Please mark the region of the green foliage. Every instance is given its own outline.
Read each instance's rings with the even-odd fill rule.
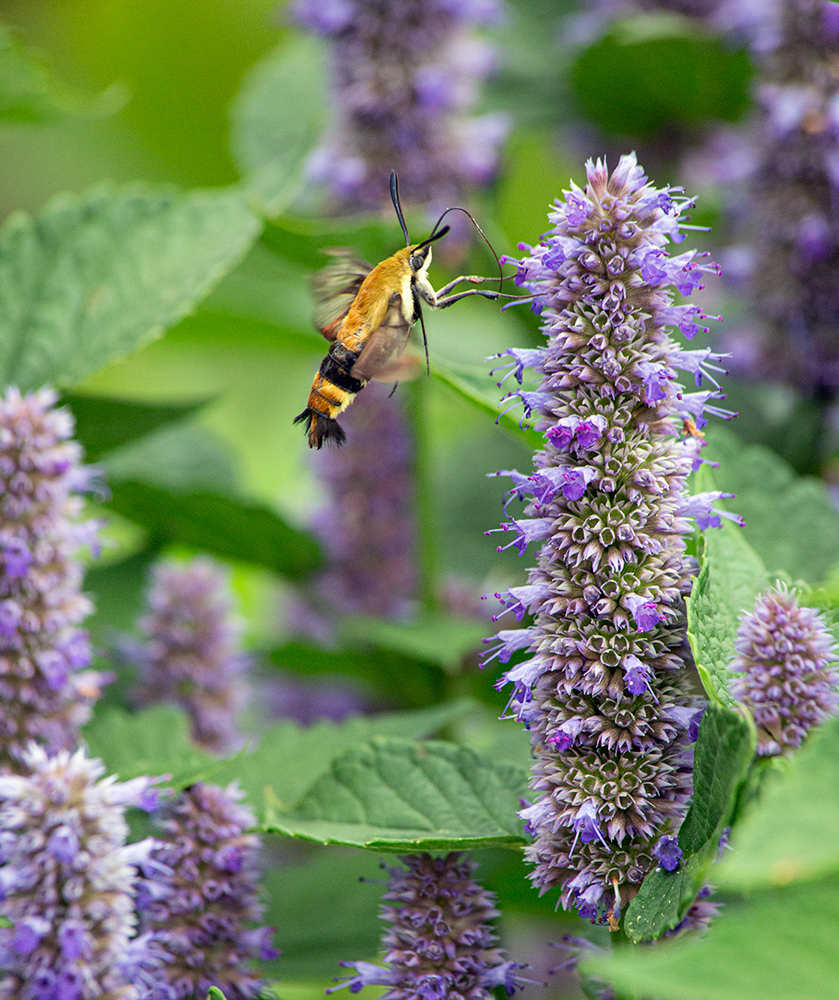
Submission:
[[[696,127],[710,120],[735,121],[747,107],[751,67],[746,51],[728,48],[720,39],[700,30],[695,21],[674,15],[659,15],[655,18],[641,15],[614,23],[605,36],[582,52],[572,69],[572,86],[587,115],[605,131],[614,135],[649,135],[675,126]]]
[[[264,829],[305,839],[385,851],[441,851],[483,846],[520,846],[525,840],[517,814],[520,799],[527,789],[527,772],[507,763],[496,764],[472,750],[443,743],[415,743],[394,739],[383,739],[349,751],[332,761],[329,771],[319,778],[288,814],[267,808]]]
[[[692,803],[679,831],[679,844],[684,856],[678,869],[670,873],[658,867],[648,875],[629,907],[625,922],[626,932],[633,943],[653,940],[674,927],[682,920],[698,892],[710,877],[709,871],[718,856],[720,839],[734,813],[738,797],[754,755],[755,737],[753,728],[738,714],[712,702],[705,711],[695,748]]]
[[[250,71],[232,109],[231,141],[234,158],[244,178],[245,186],[269,216],[276,216],[289,206],[302,189],[304,164],[322,134],[326,107],[326,74],[320,44],[308,38],[296,37],[283,43]]]
[[[10,217],[0,231],[0,329],[0,382],[28,391],[47,383],[63,387],[73,385],[92,372],[159,335],[193,308],[218,280],[238,262],[257,235],[259,225],[242,194],[236,189],[186,193],[139,184],[124,188],[102,185],[82,196],[64,195],[55,198],[34,219],[20,212]]]
[[[18,41],[7,27],[0,25],[0,124],[34,124],[50,122],[60,118],[69,111],[72,103],[67,93],[53,81],[42,60]]]

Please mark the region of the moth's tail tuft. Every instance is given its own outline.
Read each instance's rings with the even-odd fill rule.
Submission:
[[[321,449],[325,443],[333,442],[338,447],[346,441],[346,435],[344,431],[336,420],[319,413],[308,407],[294,419],[294,424],[306,422],[308,434],[308,441],[310,448]]]

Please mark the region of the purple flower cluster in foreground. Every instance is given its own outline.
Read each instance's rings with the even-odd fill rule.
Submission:
[[[246,967],[249,960],[256,958],[269,962],[279,954],[270,941],[271,928],[254,926],[263,916],[256,891],[258,836],[245,832],[255,825],[255,817],[237,801],[243,796],[233,787],[223,788],[197,783],[163,806],[158,815],[160,835],[151,854],[155,869],[153,877],[141,883],[137,896],[142,928],[165,955],[149,1000],[203,1000],[210,986],[221,988],[227,1000],[250,1000],[259,994],[260,979]]]
[[[79,627],[93,608],[81,591],[83,567],[79,557],[83,547],[95,544],[98,523],[82,519],[82,494],[91,487],[91,470],[81,465],[81,447],[71,439],[75,424],[69,410],[54,407],[57,397],[49,388],[24,396],[11,387],[0,400],[0,770],[17,770],[30,739],[53,751],[76,748],[79,728],[89,717],[91,703],[99,696],[100,674],[82,669],[92,662],[87,633]]]
[[[240,678],[247,665],[240,648],[241,627],[234,615],[226,571],[205,556],[184,563],[165,561],[154,566],[148,598],[148,613],[139,621],[145,642],[128,644],[124,654],[140,666],[140,683],[136,696],[141,704],[165,702],[181,707],[191,717],[193,738],[207,750],[224,754],[236,748],[240,738],[235,723],[235,716],[243,701],[245,692]]]
[[[410,855],[401,859],[405,867],[388,868],[390,880],[380,915],[391,924],[383,939],[385,968],[364,961],[340,963],[355,970],[355,975],[328,993],[347,985],[354,994],[369,984],[388,986],[380,1000],[490,1000],[492,989],[501,986],[512,996],[519,981],[516,971],[524,966],[505,960],[501,949],[494,947],[496,938],[488,922],[499,914],[494,905],[494,896],[473,880],[476,864],[462,860],[460,853],[454,852],[437,859],[428,854]]]
[[[618,921],[622,907],[660,858],[669,865],[672,853],[656,845],[677,833],[691,790],[692,751],[687,730],[695,708],[686,661],[684,597],[691,587],[692,562],[685,555],[685,534],[719,524],[724,513],[713,506],[725,493],[686,494],[686,477],[699,465],[704,413],[728,414],[716,406],[720,355],[677,347],[668,331],[675,328],[691,340],[706,318],[697,304],[673,304],[672,286],[687,297],[717,267],[692,250],[670,257],[667,242],[682,242],[682,212],[692,204],[676,189],[652,187],[631,154],[622,158],[610,178],[604,163],[588,161],[586,190],[573,186],[549,216],[553,229],[518,261],[517,284],[526,289],[548,342],[543,349],[505,351],[506,372],[522,385],[525,367],[539,374],[536,390],[516,389],[507,397],[534,417],[545,440],[532,473],[506,472],[513,482],[507,501],[526,500],[525,517],[508,520],[501,527],[520,554],[533,542],[541,542],[537,566],[529,571],[528,582],[498,597],[517,620],[533,614],[533,625],[500,631],[489,659],[505,663],[519,651],[528,655],[506,671],[497,686],[513,685],[508,709],[532,731],[534,804],[522,811],[534,839],[526,854],[535,867],[531,877],[542,892],[558,886],[563,904],[592,919]],[[688,393],[679,382],[679,371],[692,375],[696,389]]]
[[[335,121],[309,166],[313,179],[329,184],[341,208],[375,209],[388,200],[388,177],[394,168],[413,202],[450,205],[456,203],[465,187],[485,184],[494,176],[498,163],[498,151],[508,127],[505,115],[470,116],[481,83],[493,67],[493,49],[473,32],[475,27],[496,25],[502,18],[501,0],[425,0],[421,3],[397,0],[298,0],[290,7],[295,22],[331,41],[331,84]]]
[[[839,677],[831,665],[837,658],[833,637],[821,613],[800,604],[794,592],[777,586],[758,596],[752,611],[743,614],[735,642],[737,655],[730,668],[739,675],[732,686],[732,694],[749,707],[754,717],[758,734],[757,754],[765,756],[773,756],[790,752],[799,746],[809,730],[835,711],[839,697],[836,689]]]
[[[0,997],[11,1000],[137,1000],[142,994],[133,984],[144,979],[143,970],[154,964],[147,938],[135,936],[134,890],[139,868],[147,862],[151,841],[125,845],[128,829],[123,815],[126,805],[153,807],[152,779],[138,778],[122,783],[104,775],[102,762],[86,759],[84,752],[60,750],[52,758],[34,742],[20,757],[28,776],[0,775],[0,886],[2,890],[0,913],[14,924],[0,928]]]

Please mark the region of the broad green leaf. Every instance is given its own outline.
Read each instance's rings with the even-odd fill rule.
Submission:
[[[386,221],[378,216],[365,215],[349,219],[292,217],[285,215],[266,223],[261,242],[277,255],[311,272],[321,269],[331,262],[325,252],[328,248],[350,247],[363,259],[373,266],[400,246],[401,233],[395,216]]]
[[[682,864],[674,873],[657,868],[647,876],[627,912],[625,926],[629,939],[636,943],[657,938],[680,922],[700,889],[708,879],[708,871],[716,860],[721,835],[730,822],[739,794],[754,755],[755,739],[753,729],[739,714],[712,702],[705,711],[695,749],[693,782],[694,788],[693,800],[680,830],[679,845],[684,853]]]
[[[238,263],[259,232],[259,224],[242,193],[235,189],[186,192],[137,184],[121,188],[104,184],[80,196],[64,194],[55,198],[34,218],[19,212],[10,217],[0,231],[0,382],[29,390],[45,384],[69,386],[162,333],[192,309],[226,273]]]
[[[239,478],[233,457],[227,447],[210,431],[200,424],[189,421],[165,426],[108,454],[104,460],[107,483],[117,484],[121,481],[135,480],[176,492],[209,491],[234,495],[239,485]]]
[[[732,508],[745,517],[744,536],[763,561],[770,573],[784,572],[794,581],[799,579],[812,583],[821,583],[833,565],[839,562],[839,515],[823,483],[811,477],[798,477],[784,461],[768,449],[760,446],[745,446],[726,428],[714,428],[708,430],[709,454],[720,465],[713,473],[718,488],[736,494],[736,499],[729,502]]]
[[[404,739],[416,739],[433,734],[469,710],[472,702],[463,700],[416,711],[352,717],[338,723],[323,721],[307,727],[291,722],[281,722],[266,732],[255,751],[239,754],[224,772],[227,781],[236,779],[248,794],[253,808],[262,817],[267,796],[279,808],[290,810],[315,780],[327,771],[332,761],[348,750],[380,737],[400,737]]]
[[[726,888],[747,891],[757,888],[807,880],[839,872],[839,719],[832,718],[812,732],[788,763],[788,771],[765,782],[760,800],[751,807],[737,825],[732,838],[732,849],[715,872],[714,880]]]
[[[185,714],[174,707],[159,705],[131,714],[118,709],[109,709],[96,715],[81,731],[90,756],[102,759],[110,773],[116,773],[123,780],[142,775],[170,774],[174,787],[186,787],[194,782],[212,777],[221,764],[194,744],[190,737],[190,724]]]
[[[217,987],[209,987],[207,998],[207,1000],[226,1000],[226,998],[222,991]]]
[[[412,622],[402,623],[369,617],[351,617],[342,622],[341,633],[352,641],[358,642],[363,641],[423,661],[437,664],[447,671],[456,671],[462,664],[463,657],[482,648],[482,642],[488,630],[486,622],[439,613],[427,613]]]
[[[431,370],[432,376],[455,393],[495,419],[499,426],[525,441],[533,449],[540,449],[544,443],[543,436],[522,421],[520,407],[513,412],[501,414],[497,389],[485,371],[463,365],[445,364],[435,360]]]
[[[62,117],[70,111],[73,101],[63,87],[52,80],[49,72],[39,56],[22,45],[5,26],[0,25],[0,124],[26,124],[51,122]]]
[[[293,579],[305,578],[317,568],[319,560],[317,545],[306,535],[290,527],[273,510],[255,503],[207,492],[176,492],[139,481],[126,480],[112,483],[108,508],[145,528],[154,544],[177,543],[194,547],[224,558],[251,562]]]
[[[688,635],[696,663],[705,684],[708,696],[730,705],[733,701],[729,691],[729,682],[733,675],[729,667],[735,653],[733,644],[742,612],[753,607],[755,597],[769,586],[770,581],[761,560],[744,538],[742,529],[724,519],[721,527],[704,531],[702,539],[701,570],[687,601],[688,619]]]
[[[232,108],[231,119],[231,145],[234,159],[244,179],[245,186],[259,201],[269,216],[278,216],[303,189],[305,164],[322,135],[326,119],[326,74],[321,46],[313,39],[299,35],[288,39],[265,57],[248,73]]]
[[[486,846],[521,846],[525,839],[517,813],[521,796],[526,793],[528,771],[505,763],[497,764],[470,749],[439,742],[416,743],[393,739],[383,739],[349,751],[332,762],[329,771],[317,780],[289,814],[269,809],[263,829],[309,840],[387,851],[434,851]]]
[[[745,50],[733,48],[718,37],[701,29],[697,21],[673,15],[651,17],[639,15],[615,23],[606,35],[582,52],[572,69],[572,86],[587,115],[608,133],[623,135],[646,135],[668,127],[705,125],[709,119],[735,121],[748,106],[751,63]]]
[[[594,975],[611,983],[619,996],[634,995],[670,1000],[791,1000],[839,1000],[839,978],[836,974],[836,943],[839,938],[839,878],[835,875],[820,881],[792,884],[783,888],[756,892],[743,902],[727,902],[704,937],[661,942],[652,948],[616,948],[611,955],[583,959],[580,970],[586,975]]]
[[[312,846],[305,851],[303,863],[276,865],[265,871],[262,881],[267,903],[263,923],[278,928],[273,938],[282,953],[279,959],[264,966],[268,974],[275,973],[285,982],[289,979],[319,978],[323,984],[340,972],[337,962],[375,954],[380,946],[381,930],[378,913],[381,902],[381,886],[374,884],[383,877],[378,859],[369,853],[332,847],[319,849]]]
[[[206,405],[205,401],[193,403],[163,405],[133,402],[128,400],[64,393],[61,402],[71,407],[75,420],[74,437],[83,445],[86,459],[91,462],[96,462],[106,453],[136,439],[144,436],[166,425],[184,420]]]
[[[333,650],[296,642],[276,648],[268,654],[271,662],[279,668],[300,675],[343,675],[355,677],[370,683],[383,692],[396,704],[408,708],[421,706],[441,701],[445,693],[445,674],[440,666],[423,659],[376,646]]]

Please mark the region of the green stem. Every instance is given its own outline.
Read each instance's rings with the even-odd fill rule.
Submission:
[[[414,454],[413,465],[416,511],[416,558],[419,576],[418,587],[418,598],[423,612],[436,611],[439,607],[439,591],[438,582],[439,566],[433,496],[430,437],[428,431],[428,400],[430,380],[421,377],[405,385],[407,403],[406,410],[412,434]]]

